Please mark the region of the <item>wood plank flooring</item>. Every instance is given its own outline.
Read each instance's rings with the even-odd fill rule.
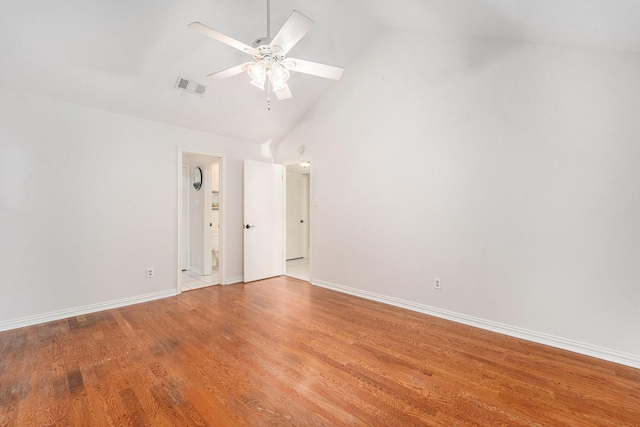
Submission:
[[[172,298],[0,333],[0,426],[347,426],[640,426],[640,370],[633,369],[319,288],[291,278],[281,277],[264,281],[191,291]]]

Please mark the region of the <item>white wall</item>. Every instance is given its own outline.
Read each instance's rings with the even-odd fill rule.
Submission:
[[[610,350],[640,366],[640,190],[640,55],[543,45],[481,40],[446,40],[419,33],[386,31],[347,69],[342,80],[277,147],[277,161],[296,158],[299,144],[313,160],[315,210],[312,236],[315,284],[336,285],[374,296],[385,296],[523,331],[596,350],[603,354]],[[442,278],[443,290],[433,289],[433,277]]]
[[[178,148],[213,151],[226,156],[227,222],[227,278],[242,277],[241,242],[242,159],[261,160],[260,147],[254,144],[52,100],[2,93],[0,103],[0,329],[14,327],[25,319],[29,321],[46,320],[47,315],[89,306],[175,291],[178,265],[177,243]],[[149,280],[145,277],[147,267],[155,267],[155,277]]]

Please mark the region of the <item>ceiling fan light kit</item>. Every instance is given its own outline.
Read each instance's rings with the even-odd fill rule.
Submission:
[[[287,83],[289,79],[291,71],[337,80],[341,78],[344,69],[339,67],[286,57],[287,52],[296,45],[298,41],[308,33],[314,24],[312,20],[301,13],[294,10],[273,39],[270,36],[270,2],[267,0],[267,37],[263,37],[254,41],[253,46],[249,46],[202,24],[198,22],[190,23],[189,27],[203,34],[237,49],[252,56],[255,62],[246,63],[208,75],[212,79],[224,79],[246,72],[250,78],[250,83],[264,91],[266,86],[269,91],[274,91],[279,101],[293,97]]]
[[[266,71],[270,82],[274,90],[277,91],[283,88],[286,84],[290,76],[290,72],[284,66],[279,63],[273,63],[270,70]]]
[[[266,77],[266,63],[260,61],[248,66],[248,73],[251,79],[250,83],[263,90],[264,88]]]

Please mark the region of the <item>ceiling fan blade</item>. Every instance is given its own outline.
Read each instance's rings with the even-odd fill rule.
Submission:
[[[242,73],[247,71],[247,67],[252,64],[252,62],[248,62],[220,71],[207,75],[207,77],[216,80],[228,78]]]
[[[288,85],[285,85],[284,87],[276,91],[275,92],[278,100],[283,100],[288,99],[292,97],[292,94]]]
[[[283,56],[306,34],[310,31],[314,24],[314,21],[298,11],[294,10],[285,23],[270,43],[270,46],[279,46],[283,51]]]
[[[287,68],[293,71],[317,76],[337,80],[341,78],[344,68],[314,62],[291,58],[286,59]]]
[[[189,23],[188,27],[203,34],[237,49],[241,51],[249,54],[253,54],[254,50],[252,47],[245,44],[228,36],[213,29],[199,22],[194,22],[190,24]]]

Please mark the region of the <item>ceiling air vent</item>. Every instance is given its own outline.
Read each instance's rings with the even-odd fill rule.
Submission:
[[[181,77],[178,77],[175,87],[177,89],[201,96],[205,93],[206,87],[193,81],[190,81]]]

